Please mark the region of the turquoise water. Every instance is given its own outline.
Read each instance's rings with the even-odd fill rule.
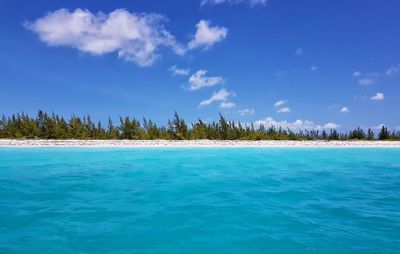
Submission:
[[[119,149],[16,149],[0,148],[0,253],[254,253],[400,253],[400,149]]]

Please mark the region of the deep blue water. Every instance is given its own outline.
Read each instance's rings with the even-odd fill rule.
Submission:
[[[209,253],[400,253],[400,149],[121,149],[16,149],[0,148],[0,253]]]

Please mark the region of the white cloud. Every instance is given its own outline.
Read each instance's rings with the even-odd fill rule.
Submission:
[[[220,108],[229,109],[230,109],[236,106],[236,104],[232,102],[221,102],[219,106]]]
[[[315,71],[319,68],[316,66],[312,66],[310,69],[310,71],[314,72]]]
[[[381,100],[384,100],[384,93],[379,92],[377,93],[369,99],[377,101]]]
[[[291,109],[288,107],[284,107],[279,109],[275,112],[280,113],[287,113],[291,112]]]
[[[358,83],[361,85],[370,85],[374,83],[376,81],[374,80],[375,79],[366,78],[358,80]]]
[[[281,100],[277,101],[274,105],[276,107],[278,107],[284,105],[286,103],[287,103],[288,100]]]
[[[335,129],[340,127],[340,125],[333,123],[327,123],[322,127],[325,129]]]
[[[295,53],[298,55],[303,55],[304,54],[304,50],[302,48],[298,48]]]
[[[210,22],[205,20],[200,20],[200,22],[196,25],[197,29],[195,34],[193,38],[188,44],[188,49],[194,49],[200,47],[204,47],[202,48],[207,49],[214,45],[215,43],[219,42],[225,38],[226,38],[228,31],[228,29],[224,27],[217,27],[219,26],[212,27],[210,26]]]
[[[250,115],[254,115],[255,114],[255,110],[252,108],[246,108],[242,110],[239,110],[238,113],[242,116]]]
[[[176,75],[182,76],[186,76],[190,74],[190,69],[188,68],[179,68],[175,65],[171,66],[168,70],[172,72],[173,76],[178,76]]]
[[[211,27],[209,21],[202,20],[196,25],[197,29],[193,38],[186,47],[177,42],[175,38],[170,32],[165,29],[164,25],[167,19],[162,15],[150,13],[132,13],[122,9],[118,9],[108,14],[100,12],[98,13],[93,13],[87,10],[78,9],[71,11],[64,9],[59,9],[44,16],[32,22],[25,22],[25,27],[35,32],[43,42],[50,46],[63,46],[75,48],[82,52],[94,55],[101,55],[116,52],[119,57],[127,61],[134,62],[140,66],[150,66],[161,56],[158,52],[160,47],[164,47],[172,49],[177,55],[184,55],[186,51],[200,47],[207,49],[211,47],[216,43],[227,37],[228,29],[224,27]]]
[[[399,65],[390,67],[385,73],[387,75],[392,75],[396,74],[400,72],[400,63]]]
[[[210,105],[211,103],[219,101],[227,101],[228,98],[232,96],[235,96],[235,94],[233,91],[229,92],[224,89],[222,89],[217,92],[214,92],[213,94],[209,99],[201,101],[199,105],[199,107]]]
[[[333,127],[338,128],[340,125],[332,123],[328,123],[323,126],[315,124],[313,121],[299,119],[293,122],[283,121],[277,121],[270,117],[261,120],[259,120],[254,123],[257,127],[261,125],[262,125],[267,128],[273,126],[276,128],[282,127],[280,128],[295,130],[321,130],[324,128],[330,129]]]
[[[400,64],[397,65],[389,67],[386,71],[382,72],[375,72],[363,73],[359,71],[357,71],[353,73],[353,77],[359,78],[358,83],[361,85],[369,85],[377,82],[389,76],[392,76],[397,74],[400,73]]]
[[[376,126],[372,126],[371,129],[375,130],[379,130],[383,128],[381,127],[387,127],[387,125],[385,124],[380,124]]]
[[[342,113],[346,113],[350,112],[349,108],[347,107],[342,107],[340,111]]]
[[[267,2],[267,0],[202,0],[201,3],[202,6],[207,4],[212,5],[224,4],[225,3],[231,4],[246,3],[250,5],[250,6],[261,5],[265,5]]]
[[[123,9],[118,9],[108,14],[102,13],[94,14],[87,10],[77,9],[71,12],[65,9],[60,9],[46,15],[32,22],[26,22],[25,27],[35,32],[41,40],[50,46],[66,46],[75,48],[80,51],[94,55],[101,55],[113,52],[117,52],[119,57],[125,60],[134,62],[140,66],[150,66],[160,55],[156,53],[160,46],[171,48],[176,53],[182,55],[185,51],[182,46],[177,43],[174,37],[164,27],[165,18],[157,14],[145,14],[131,13]]]
[[[211,87],[219,84],[224,82],[224,78],[217,76],[212,76],[208,77],[206,76],[207,72],[206,70],[199,70],[191,76],[188,81],[189,89],[192,90],[197,90],[206,87]]]

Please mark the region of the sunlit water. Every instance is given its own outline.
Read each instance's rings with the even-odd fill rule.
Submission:
[[[400,253],[400,149],[395,149],[65,149],[16,149],[0,148],[0,253],[222,253]]]

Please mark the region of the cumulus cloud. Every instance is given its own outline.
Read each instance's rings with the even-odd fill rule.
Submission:
[[[173,76],[186,76],[190,74],[190,69],[188,68],[179,68],[175,65],[174,65],[169,68],[169,71],[171,71]]]
[[[206,76],[207,72],[206,70],[199,70],[191,76],[188,81],[189,89],[190,90],[197,90],[206,87],[211,87],[220,84],[224,82],[224,78],[217,76]]]
[[[214,5],[225,4],[225,3],[229,4],[233,4],[246,3],[250,5],[250,6],[261,5],[265,5],[267,2],[267,0],[202,0],[201,3],[202,7],[204,5],[210,4],[208,5]]]
[[[275,112],[280,113],[287,113],[291,112],[291,109],[288,107],[284,107],[279,109]]]
[[[350,112],[349,108],[347,107],[342,107],[340,110],[341,113],[346,113]]]
[[[384,93],[379,92],[377,93],[369,99],[372,99],[370,100],[381,101],[379,100],[384,100]]]
[[[255,110],[252,108],[244,108],[246,109],[239,110],[238,113],[242,116],[250,115],[254,115],[255,114]]]
[[[199,105],[199,107],[205,106],[209,105],[214,102],[226,102],[230,96],[235,96],[235,93],[232,91],[229,92],[224,89],[222,89],[217,92],[214,92],[212,96],[209,99],[201,101]]]
[[[134,62],[140,66],[150,66],[160,55],[156,52],[160,46],[171,48],[176,53],[181,55],[184,54],[184,49],[164,27],[165,18],[157,14],[145,14],[131,13],[123,9],[118,9],[108,14],[100,13],[94,14],[87,10],[77,9],[71,12],[65,9],[61,9],[49,13],[45,16],[34,21],[25,23],[25,27],[35,32],[41,40],[50,46],[66,46],[75,48],[83,52],[95,55],[101,55],[113,52],[117,52],[119,57],[128,61]]]
[[[226,109],[230,109],[236,106],[236,104],[232,102],[221,102],[219,106],[221,108]]]
[[[317,130],[328,129],[332,129],[340,127],[340,125],[333,123],[328,123],[322,126],[322,125],[315,124],[313,121],[299,119],[293,122],[289,122],[285,120],[283,121],[277,121],[270,117],[261,120],[259,120],[254,123],[257,127],[262,125],[267,128],[273,126],[276,128],[280,127],[285,129],[298,130]]]
[[[325,129],[335,129],[340,127],[340,125],[333,123],[327,123],[322,127]]]
[[[358,83],[361,85],[370,85],[374,83],[375,81],[374,79],[370,78],[364,78],[359,80],[358,79]]]
[[[140,66],[150,66],[160,57],[159,50],[162,47],[171,48],[177,55],[183,55],[189,50],[200,47],[208,49],[218,42],[226,38],[228,31],[226,27],[211,26],[209,21],[201,20],[196,26],[197,28],[193,39],[185,46],[177,42],[175,38],[164,26],[167,19],[162,15],[151,13],[135,13],[129,12],[124,9],[118,9],[108,14],[100,12],[98,13],[93,13],[88,10],[77,9],[73,11],[65,9],[59,9],[44,16],[32,22],[25,22],[24,26],[28,29],[36,33],[43,42],[50,46],[62,46],[75,48],[82,52],[94,55],[102,55],[115,52],[121,58],[127,61],[133,62]]]
[[[205,20],[200,20],[200,22],[196,25],[197,29],[195,34],[193,38],[188,44],[188,50],[193,49],[201,47],[201,48],[208,49],[216,43],[226,38],[228,32],[228,28],[222,27],[217,26],[211,27],[210,22]]]
[[[281,106],[287,103],[288,100],[280,100],[276,102],[275,102],[274,106],[277,107]]]

